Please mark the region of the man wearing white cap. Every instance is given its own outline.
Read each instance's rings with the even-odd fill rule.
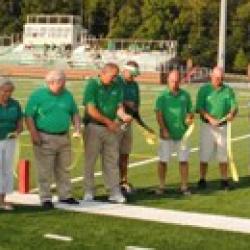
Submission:
[[[140,73],[139,70],[139,64],[134,61],[128,61],[124,67],[123,66],[123,70],[122,75],[117,77],[117,81],[119,81],[123,89],[123,103],[125,110],[130,110],[134,112],[138,112],[140,104],[140,93],[139,86],[135,79]],[[125,130],[121,130],[119,134],[119,151],[120,155],[119,158],[120,180],[120,185],[123,192],[127,194],[131,192],[132,188],[128,181],[128,170],[129,154],[131,153],[133,140],[132,127],[130,123]]]

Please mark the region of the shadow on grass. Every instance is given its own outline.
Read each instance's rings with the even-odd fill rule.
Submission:
[[[3,215],[13,215],[28,214],[35,213],[33,214],[49,213],[54,210],[46,210],[39,206],[28,206],[16,205],[13,211],[0,211],[0,216]]]
[[[156,194],[157,186],[141,187],[136,189],[136,191],[128,196],[128,202],[131,203],[137,203],[137,201],[155,201],[163,199],[170,199],[179,200],[188,199],[192,196],[187,196],[183,195],[180,191],[180,188],[178,184],[173,184],[175,185],[168,185],[166,188],[166,193],[165,191],[163,195],[158,195]],[[222,192],[224,191],[221,187],[221,180],[219,179],[214,179],[216,180],[211,180],[207,182],[207,188],[202,190],[203,189],[198,189],[197,184],[198,183],[190,183],[190,189],[192,193],[192,195],[206,196],[213,195],[217,193]],[[230,189],[224,192],[229,192],[237,191],[237,190],[250,188],[250,177],[248,176],[244,176],[246,177],[241,177],[239,182],[237,183],[230,181]]]
[[[162,201],[167,199],[178,200],[186,200],[190,199],[190,196],[185,196],[180,192],[179,183],[168,185],[167,184],[166,191],[163,195],[156,195],[157,186],[135,187],[135,192],[127,196],[128,204],[136,204],[145,201]],[[219,194],[222,190],[220,186],[220,179],[215,179],[207,182],[207,189],[203,190],[197,188],[197,183],[195,182],[190,183],[190,189],[192,193],[191,198],[193,195],[206,196],[212,196],[217,193]],[[241,177],[239,183],[234,183],[230,180],[231,189],[228,191],[229,193],[238,190],[250,188],[250,179],[249,175],[244,177]],[[12,213],[20,214],[21,213],[47,213],[52,210],[45,210],[41,207],[25,206],[27,207],[22,206],[18,206]],[[96,187],[97,193],[100,193],[94,198],[98,201],[108,202],[108,195],[103,184],[97,184]],[[74,189],[74,193],[78,193],[77,198],[82,199],[78,192],[83,193],[82,185],[77,185]]]
[[[185,196],[180,192],[180,188],[178,183],[176,184],[167,185],[166,192],[162,195],[156,195],[157,186],[153,186],[137,187],[135,185],[135,192],[127,196],[128,203],[135,204],[141,201],[156,201],[168,199],[178,200],[189,199],[191,196]],[[207,188],[203,190],[198,188],[196,181],[189,184],[192,195],[206,196],[213,195],[217,193],[222,192],[220,179],[216,179],[207,181]],[[237,190],[250,188],[250,179],[249,175],[244,177],[241,177],[239,182],[235,183],[230,180],[230,190],[226,191],[227,192],[237,191]],[[96,185],[96,189],[99,194],[94,198],[99,201],[108,201],[108,195],[103,184],[98,184],[100,185]],[[78,190],[83,188],[78,186],[77,189]]]

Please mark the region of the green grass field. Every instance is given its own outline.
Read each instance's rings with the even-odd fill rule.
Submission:
[[[38,208],[28,208],[18,207],[15,212],[7,214],[0,214],[0,249],[30,249],[35,248],[42,249],[123,249],[129,245],[135,245],[160,249],[249,249],[250,238],[245,235],[184,227],[106,217],[57,211],[45,212]],[[225,192],[219,190],[219,172],[216,162],[211,162],[208,175],[209,185],[208,190],[201,192],[196,189],[196,185],[199,175],[199,164],[198,151],[190,154],[190,182],[193,193],[192,197],[182,197],[177,190],[179,186],[179,173],[176,158],[174,158],[169,168],[167,180],[169,191],[167,195],[159,197],[152,192],[157,186],[156,166],[157,162],[142,165],[129,169],[129,180],[137,188],[137,192],[129,198],[129,203],[139,205],[162,208],[237,216],[250,218],[250,202],[249,197],[250,193],[249,144],[249,138],[243,138],[249,134],[249,125],[247,104],[250,98],[250,92],[245,90],[236,90],[240,108],[239,116],[233,124],[233,138],[238,138],[233,144],[234,154],[240,175],[240,182],[234,185],[233,191]],[[154,102],[163,87],[151,85],[141,85],[142,104],[141,112],[148,124],[157,130],[154,112]],[[134,126],[134,143],[133,152],[130,159],[131,163],[138,162],[153,158],[157,155],[157,146],[150,146],[146,144],[143,137],[136,126]],[[42,80],[16,79],[16,90],[13,96],[24,105],[29,94],[43,82]],[[31,182],[32,188],[36,188],[36,171],[28,133],[23,134],[21,140],[21,158],[28,159],[32,162],[31,175]],[[43,233],[55,233],[69,235],[74,238],[73,243],[64,243],[43,239]],[[68,82],[68,87],[73,93],[79,105],[81,105],[83,82]],[[103,200],[107,198],[102,177],[96,177],[97,199]],[[197,115],[196,128],[190,142],[191,148],[198,148],[199,120]],[[76,168],[72,170],[72,178],[82,176],[83,170],[83,159],[79,160]],[[76,182],[73,187],[74,195],[78,198],[82,198],[83,194],[82,182]],[[197,90],[197,86],[189,86],[185,88],[191,93],[194,101]],[[79,153],[79,148],[75,143],[74,148],[74,155]],[[97,164],[96,171],[100,170],[99,164]]]

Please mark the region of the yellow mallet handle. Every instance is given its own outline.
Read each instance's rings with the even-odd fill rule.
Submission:
[[[189,127],[185,133],[181,141],[181,147],[182,149],[185,148],[188,141],[193,132],[195,127],[195,123],[193,122]]]
[[[147,144],[151,145],[155,145],[157,141],[157,138],[155,133],[151,133],[144,128],[138,124],[136,123],[139,128],[142,132],[144,137]]]
[[[229,166],[232,178],[234,182],[238,182],[239,181],[239,177],[236,165],[233,158],[232,145],[231,135],[232,133],[231,122],[228,122],[227,127],[227,150],[228,154]]]
[[[78,141],[77,150],[80,150],[77,152],[76,150],[75,153],[74,159],[68,169],[69,170],[71,171],[72,170],[76,167],[80,160],[82,156],[83,152],[83,134],[76,132],[74,132],[71,137],[71,145],[72,143],[72,146],[74,141]]]

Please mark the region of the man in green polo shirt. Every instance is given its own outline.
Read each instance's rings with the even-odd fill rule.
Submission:
[[[132,110],[135,112],[139,112],[140,100],[140,95],[139,86],[135,79],[140,73],[139,70],[139,65],[134,61],[129,61],[124,65],[122,75],[117,76],[117,81],[119,81],[122,86],[123,90],[123,103],[125,110],[128,109]],[[128,182],[128,170],[129,154],[131,153],[133,140],[132,135],[132,126],[128,125],[125,130],[121,129],[119,133],[119,151],[120,155],[119,158],[120,180],[120,185],[123,193],[128,194],[132,192],[132,186]]]
[[[228,165],[227,142],[227,122],[233,120],[238,110],[238,106],[233,89],[223,83],[224,72],[221,68],[215,67],[211,74],[211,82],[204,85],[199,89],[197,97],[196,110],[200,115],[201,119],[200,152],[200,179],[198,183],[198,188],[207,188],[206,177],[208,165],[208,162],[214,153],[216,153],[220,168],[221,174],[221,186],[224,190],[229,188],[228,177]]]
[[[77,106],[72,95],[65,87],[65,74],[61,71],[50,71],[46,77],[47,86],[34,91],[29,98],[25,109],[26,123],[33,143],[38,172],[38,179],[40,190],[40,196],[43,208],[53,208],[52,197],[50,187],[52,180],[52,176],[54,175],[59,195],[59,201],[66,204],[79,204],[71,195],[71,188],[69,168],[71,161],[71,149],[69,131],[72,119],[73,120],[77,133],[80,137],[80,119]]]
[[[169,73],[168,80],[168,85],[167,89],[163,91],[157,99],[155,107],[157,121],[160,129],[159,161],[158,170],[158,175],[160,183],[159,188],[157,191],[157,194],[163,194],[165,190],[165,178],[167,167],[167,165],[174,150],[177,150],[178,155],[179,159],[179,164],[181,179],[181,185],[180,190],[182,194],[187,195],[191,194],[188,188],[188,162],[189,150],[188,145],[184,145],[182,139],[189,125],[191,125],[193,121],[193,117],[192,104],[190,96],[187,92],[179,87],[180,83],[180,74],[178,70],[174,70]]]
[[[118,66],[112,63],[108,63],[102,69],[99,76],[88,80],[84,93],[83,103],[85,107],[85,170],[84,176],[85,192],[84,201],[92,201],[94,198],[94,167],[99,154],[101,155],[103,172],[105,181],[110,193],[109,200],[113,202],[122,203],[126,201],[121,193],[119,185],[119,174],[118,161],[119,151],[118,142],[119,120],[123,122],[130,123],[132,119],[124,112],[122,104],[123,102],[123,92],[120,84],[114,81],[119,72]]]

